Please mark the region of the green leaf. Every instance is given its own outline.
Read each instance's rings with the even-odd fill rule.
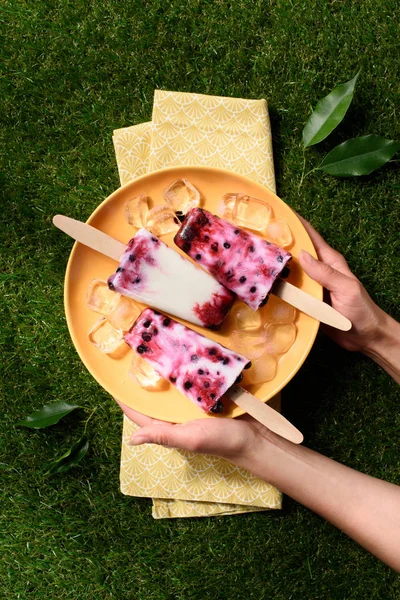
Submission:
[[[376,135],[368,135],[350,139],[337,146],[327,155],[323,161],[317,168],[324,171],[329,174],[342,177],[368,175],[389,161],[392,157],[400,148],[400,142],[392,141]]]
[[[86,436],[84,436],[76,442],[66,453],[59,458],[52,462],[47,465],[49,474],[53,474],[62,473],[66,472],[79,463],[83,458],[87,452],[89,447],[89,442]]]
[[[19,425],[35,429],[44,428],[57,423],[65,416],[71,412],[81,407],[76,405],[72,405],[62,401],[60,401],[49,405],[45,405],[22,420],[17,424]]]
[[[322,141],[332,132],[343,119],[352,101],[355,85],[360,71],[349,81],[334,88],[332,92],[319,101],[315,109],[309,118],[303,130],[303,143],[306,148]]]

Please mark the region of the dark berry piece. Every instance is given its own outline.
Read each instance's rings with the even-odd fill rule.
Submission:
[[[197,397],[197,401],[200,402],[201,402],[202,398],[201,397]]]
[[[201,211],[199,215],[197,218],[197,222],[200,227],[203,227],[209,225],[209,221],[206,215],[202,212]]]
[[[142,339],[147,342],[151,341],[152,337],[152,334],[148,332],[143,332],[142,335]]]
[[[208,242],[210,238],[209,237],[208,235],[204,235],[204,238],[203,238],[205,242]]]
[[[187,241],[185,241],[182,246],[182,250],[185,252],[189,252],[191,248],[191,243]]]
[[[148,351],[148,347],[144,344],[140,344],[137,348],[137,352],[140,354],[146,353]]]
[[[247,278],[245,276],[241,276],[239,280],[240,283],[242,283],[246,282]]]
[[[155,326],[153,330],[153,334],[155,337],[158,333],[158,330]]]
[[[244,367],[245,370],[249,369],[252,365],[251,361],[249,361]]]
[[[230,243],[226,242],[225,241],[223,245],[225,247],[223,248],[229,249],[231,247]]]
[[[198,373],[199,375],[203,375],[204,374],[204,370],[202,369],[198,369]]]
[[[170,378],[169,378],[172,383],[175,383],[177,379],[175,378],[177,377],[170,376]]]
[[[215,404],[210,410],[211,413],[217,414],[223,412],[224,408],[224,406],[223,404],[219,399]]]
[[[136,259],[135,255],[134,254],[130,254],[129,256],[129,260],[130,262],[134,262]]]
[[[218,252],[218,242],[214,242],[216,243],[211,244],[211,250],[214,252]]]
[[[184,384],[184,388],[185,390],[189,390],[193,385],[193,383],[189,381],[186,381]]]
[[[153,312],[155,315],[159,315],[162,314],[158,311],[154,309],[153,308]]]
[[[140,282],[140,277],[136,277],[135,280],[132,281],[133,284],[136,284]]]
[[[199,359],[198,355],[195,354],[191,356],[191,361],[193,362],[197,362]]]
[[[117,273],[125,271],[124,270],[124,268],[122,267],[118,267],[116,270]]]
[[[163,325],[164,327],[168,327],[171,323],[171,319],[167,317],[163,320]]]
[[[225,365],[229,364],[230,360],[228,357],[225,357],[223,360],[223,364]]]
[[[207,381],[205,382],[204,383],[204,388],[208,389],[210,387],[210,383]]]
[[[283,257],[282,255],[278,255],[277,257],[277,261],[281,263],[283,262]]]
[[[199,261],[200,259],[201,261],[202,256],[201,258],[201,254],[196,254],[195,259]]]
[[[255,287],[257,286],[253,286],[250,288],[250,292],[253,293],[255,293],[257,288]]]
[[[224,358],[224,357],[220,355],[220,356],[217,357],[217,359],[219,362],[223,362]]]
[[[216,355],[216,351],[217,352],[215,348],[210,348],[208,352],[210,356]]]
[[[115,290],[115,288],[114,284],[110,281],[108,283],[108,288],[111,290]]]
[[[175,215],[179,222],[183,222],[185,219],[185,214],[184,214],[180,211],[176,211]]]
[[[230,282],[234,277],[234,273],[230,270],[228,270],[225,274],[227,281]]]
[[[211,393],[210,396],[211,399],[215,399],[216,398],[216,394],[215,393]]]
[[[239,230],[237,229],[235,229],[234,232],[235,235],[238,235],[239,234]]]
[[[248,249],[250,253],[253,253],[255,250],[255,248],[252,244]]]
[[[143,325],[145,328],[149,328],[152,322],[151,320],[146,320],[143,324]]]

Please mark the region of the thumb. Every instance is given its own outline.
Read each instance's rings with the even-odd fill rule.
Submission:
[[[332,292],[340,292],[348,283],[350,278],[335,269],[328,264],[320,261],[316,259],[310,254],[304,250],[301,250],[299,257],[299,262],[307,275],[319,283],[328,290]]]

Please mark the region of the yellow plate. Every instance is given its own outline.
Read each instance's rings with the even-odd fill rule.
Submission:
[[[87,308],[85,298],[89,283],[96,278],[106,280],[115,270],[116,262],[76,242],[68,262],[65,281],[65,309],[68,326],[74,345],[85,366],[101,386],[109,393],[127,405],[149,416],[166,421],[181,422],[198,418],[215,418],[205,414],[171,385],[164,391],[146,391],[136,384],[128,374],[132,350],[127,351],[121,358],[115,359],[101,353],[88,339],[88,332],[100,315]],[[117,190],[101,203],[89,218],[88,223],[124,243],[133,237],[135,230],[124,219],[124,203],[134,196],[144,193],[150,197],[154,205],[164,203],[163,190],[175,179],[183,177],[189,179],[202,194],[202,206],[215,213],[218,201],[227,192],[242,192],[268,202],[272,206],[274,218],[280,217],[287,220],[295,241],[289,249],[294,256],[291,266],[290,282],[319,299],[322,299],[322,287],[303,273],[296,258],[302,248],[316,256],[313,245],[307,233],[295,214],[285,203],[269,190],[244,177],[225,170],[203,167],[172,167],[143,176]],[[318,330],[319,322],[297,311],[296,323],[297,335],[295,342],[288,352],[280,358],[276,375],[273,380],[246,388],[252,393],[266,402],[285,386],[300,368],[310,351]],[[231,330],[228,322],[220,332],[213,332],[185,323],[192,328],[225,345]],[[244,413],[241,409],[228,402],[223,416],[235,417]],[[165,242],[176,250],[172,234],[161,237]]]

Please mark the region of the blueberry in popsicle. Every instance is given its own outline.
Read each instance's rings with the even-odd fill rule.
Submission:
[[[278,277],[285,276],[286,265],[293,258],[290,253],[254,234],[244,230],[225,220],[201,208],[194,208],[187,213],[186,217],[174,238],[174,243],[186,253],[214,277],[220,283],[233,292],[243,301],[255,311],[266,303],[273,284]]]
[[[142,227],[129,242],[116,270],[108,279],[110,289],[198,325],[214,329],[220,325],[234,302],[235,295],[203,270],[199,268],[148,231]]]
[[[172,383],[183,394],[205,412],[219,413],[224,409],[220,398],[233,384],[241,379],[243,369],[249,368],[251,364],[247,358],[232,351],[151,308],[147,308],[140,315],[130,330],[124,337],[129,346],[149,362],[160,375]]]

